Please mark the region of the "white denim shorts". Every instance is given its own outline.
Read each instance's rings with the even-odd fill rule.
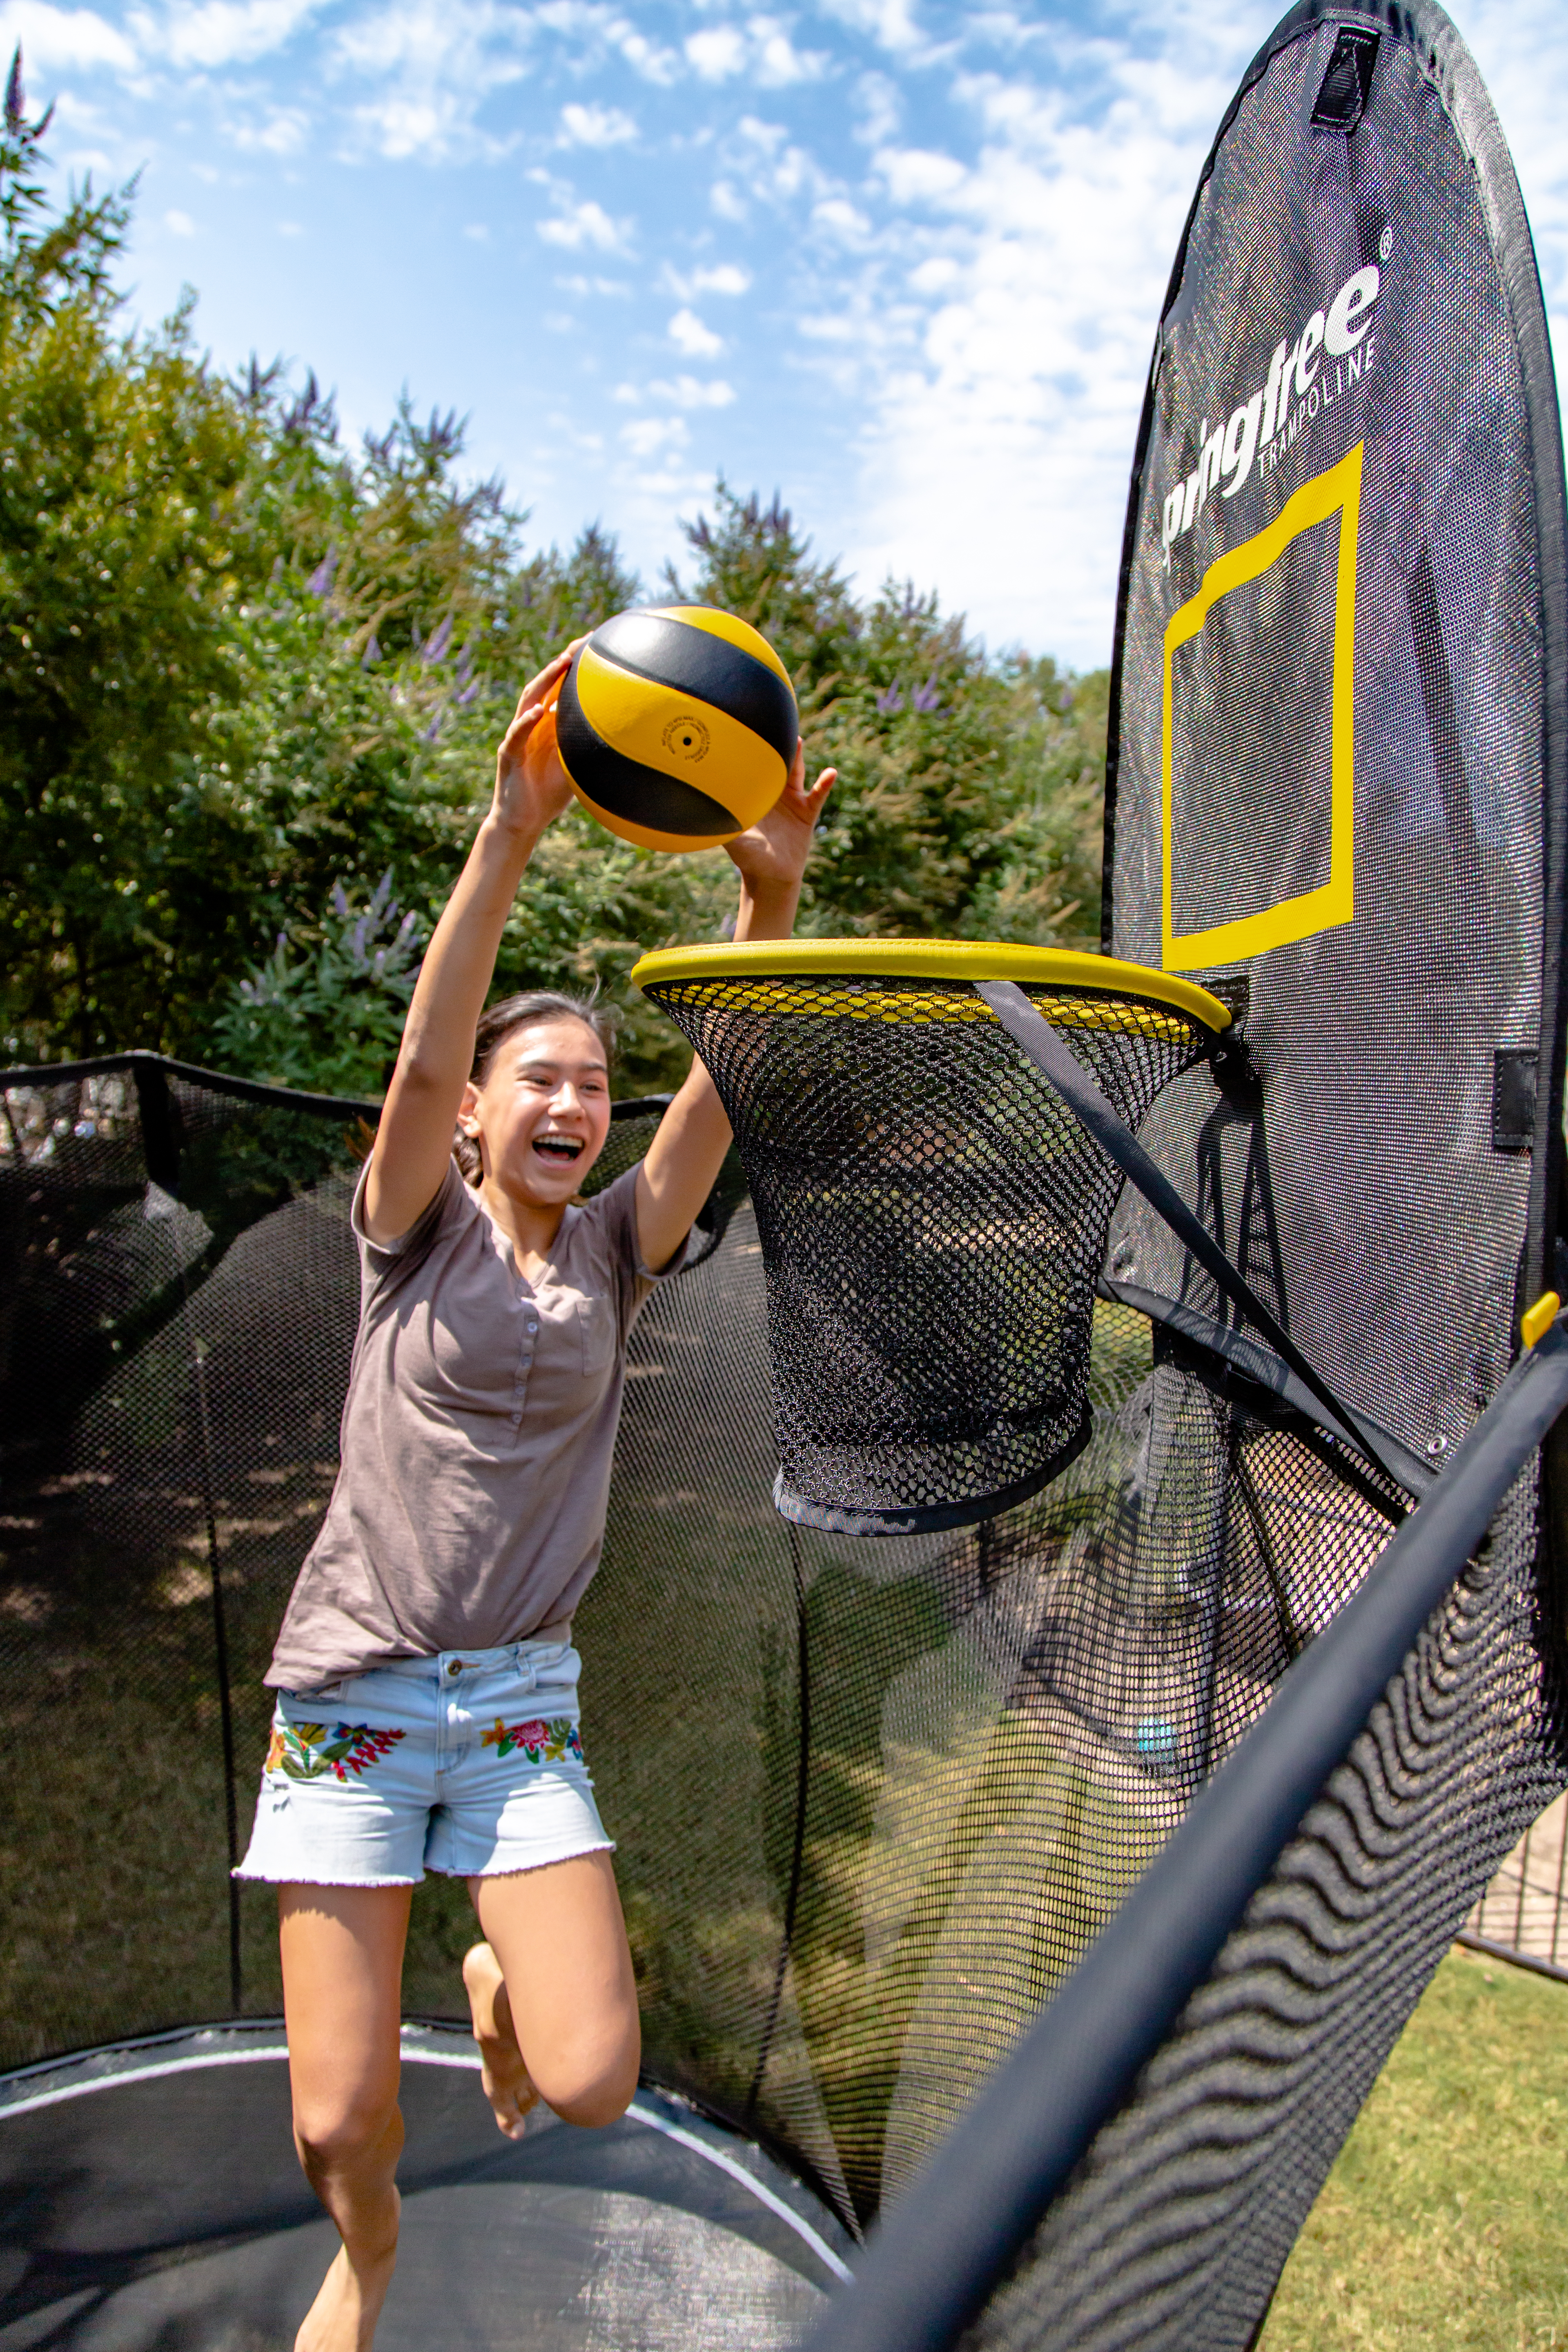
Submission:
[[[398,1660],[308,1692],[279,1691],[251,1840],[237,1877],[281,1884],[395,1885],[417,1884],[426,1870],[463,1877],[522,1871],[611,1846],[597,1811],[583,1754],[578,1698],[579,1654],[568,1642],[523,1641],[502,1647]]]

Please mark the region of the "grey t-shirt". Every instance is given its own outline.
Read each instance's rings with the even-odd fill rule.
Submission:
[[[583,1205],[566,1208],[547,1269],[535,1286],[519,1274],[508,1242],[452,1164],[433,1202],[406,1236],[384,1247],[363,1233],[362,1176],[352,1215],[362,1260],[362,1308],[342,1426],[341,1468],[322,1528],[296,1580],[266,1683],[305,1690],[392,1658],[501,1645],[569,1616],[599,1563],[629,1328],[656,1280],[637,1256],[633,1169]]]

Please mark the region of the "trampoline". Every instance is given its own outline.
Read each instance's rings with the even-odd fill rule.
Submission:
[[[405,1968],[408,2242],[381,2341],[934,2352],[1246,2352],[1313,2197],[1413,2005],[1496,1867],[1567,1779],[1563,946],[1568,936],[1568,614],[1561,423],[1528,227],[1487,93],[1441,9],[1300,0],[1247,68],[1199,182],[1160,324],[1131,484],[1111,697],[1106,951],[1146,976],[1128,1021],[1161,1052],[1122,1097],[1092,974],[935,989],[896,960],[799,994],[711,992],[699,972],[653,981],[726,1069],[743,1145],[702,1213],[700,1248],[634,1331],[604,1561],[578,1614],[590,1760],[616,1855],[643,2017],[646,2084],[624,2124],[500,2142],[471,2075],[458,1966],[471,1930],[466,1893],[435,1882],[416,1895]],[[0,1075],[0,1369],[5,1545],[0,1577],[1,2347],[283,2347],[328,2244],[288,2145],[274,1906],[228,1876],[267,1741],[262,1673],[286,1596],[329,1496],[358,1294],[347,1213],[371,1109],[132,1053]],[[1061,1202],[1071,1154],[1100,1229],[1047,1310],[1061,1375],[1037,1385],[1041,1284],[1009,1246],[1071,1216],[1018,1191],[1020,1167]],[[799,1118],[813,1055],[844,1071],[899,1053],[885,1116]],[[979,1108],[1013,1107],[984,1147],[956,1081],[923,1091],[910,991],[950,1073],[985,1065]],[[663,1104],[618,1104],[600,1182],[646,1150]],[[960,1141],[995,1184],[967,1227],[952,1200]],[[812,1189],[854,1225],[836,1266],[799,1203]],[[810,1306],[811,1349],[769,1352],[793,1295]]]
[[[577,2132],[543,2114],[519,2144],[501,2140],[477,2090],[477,2058],[468,2037],[447,2027],[409,2025],[403,2031],[403,2103],[411,2138],[403,2172],[405,2255],[377,2338],[397,2352],[429,2352],[433,2346],[517,2342],[552,2352],[679,2352],[701,2343],[730,2352],[765,2352],[796,2342],[854,2249],[842,2226],[783,2168],[679,2102],[645,2089],[617,2126]],[[335,2248],[335,2237],[292,2159],[285,2045],[279,2021],[157,2035],[10,2075],[0,2093],[0,2197],[5,2202],[5,2350],[67,2342],[95,2352],[148,2352],[184,2342],[226,2352],[289,2345]]]

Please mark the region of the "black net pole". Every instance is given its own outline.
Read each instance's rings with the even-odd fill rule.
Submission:
[[[243,1987],[239,1886],[233,1874],[239,1860],[235,1727],[217,1519],[211,1417],[205,1373],[205,1345],[194,1329],[188,1270],[182,1256],[179,1262],[181,1322],[191,1366],[197,1420],[200,1483],[210,1584],[215,1671],[217,1685],[226,1828],[230,2004],[234,2015],[241,2012]],[[174,1199],[178,1199],[182,1140],[177,1108],[170,1091],[166,1066],[151,1056],[138,1055],[131,1059],[149,1181]]]
[[[243,2006],[240,1894],[235,1873],[239,1858],[237,1794],[237,1757],[229,1657],[216,1513],[210,1415],[205,1376],[205,1343],[191,1330],[191,1306],[187,1277],[182,1268],[183,1312],[194,1370],[202,1454],[202,1486],[210,1578],[215,1665],[217,1677],[226,1835],[230,1998],[233,2013],[239,2016]]]
[[[796,1616],[797,1677],[796,1764],[793,1836],[789,1877],[772,1992],[743,2116],[747,2128],[752,2127],[774,2040],[794,1937],[803,1874],[811,1752],[810,1675],[806,1597],[799,1531],[791,1524],[789,1535]]]
[[[1568,1332],[1561,1323],[1512,1371],[1429,1498],[1404,1522],[1356,1593],[1286,1675],[1267,1712],[1207,1787],[1074,1973],[961,2119],[874,2238],[855,2279],[807,2341],[807,2352],[945,2352],[983,2305],[1179,2016],[1337,1764],[1347,1753],[1430,1615],[1482,1541],[1507,1490],[1568,1403]]]

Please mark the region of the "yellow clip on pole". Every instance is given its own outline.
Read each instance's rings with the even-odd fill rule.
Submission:
[[[1521,1334],[1525,1350],[1532,1350],[1552,1324],[1560,1312],[1562,1303],[1558,1294],[1553,1290],[1546,1290],[1524,1313],[1521,1318]]]

